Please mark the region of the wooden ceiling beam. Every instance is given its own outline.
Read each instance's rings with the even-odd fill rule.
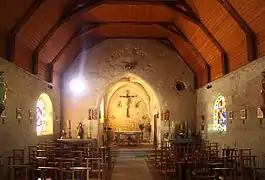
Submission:
[[[85,36],[89,31],[100,26],[110,24],[128,24],[128,22],[112,22],[104,23],[106,22],[98,23],[100,22],[94,23],[89,23],[91,22],[82,25],[84,26],[82,27],[78,28],[74,34],[73,34],[62,48],[57,54],[53,60],[50,62],[53,63],[53,64],[57,62],[60,57],[67,48],[73,41],[75,39],[81,36]],[[131,24],[148,25],[153,25],[157,23],[150,22],[146,22],[144,23],[133,23]],[[84,27],[85,26],[88,26],[88,28]],[[131,38],[129,37],[123,37],[126,38]],[[162,24],[164,23],[159,23]],[[110,38],[109,36],[108,38]],[[142,36],[141,38],[143,38]]]
[[[90,44],[89,42],[89,44],[82,48],[80,48],[80,50],[75,54],[73,58],[71,58],[70,62],[65,66],[67,67],[65,67],[63,72],[65,72],[68,70],[71,65],[78,57],[82,51],[89,49],[90,49],[98,44],[102,43],[102,42],[107,39],[103,37],[93,37],[89,39]],[[61,73],[63,74],[65,73]]]
[[[185,35],[176,25],[174,22],[174,26],[176,30],[177,29],[180,33],[186,40],[186,41],[196,54],[202,59],[203,63],[206,67],[205,66],[207,73],[207,83],[210,82],[211,82],[211,68],[209,64],[202,55],[197,49],[194,45]]]
[[[242,30],[243,30],[246,35],[247,46],[248,60],[248,61],[252,61],[256,59],[257,59],[257,51],[256,36],[254,32],[248,25],[244,20],[237,12],[233,7],[228,1],[229,0],[218,0],[218,1],[226,10],[233,18],[237,23]]]
[[[158,25],[164,29],[168,31],[170,31],[176,35],[180,36],[183,40],[191,45],[191,47],[194,47],[191,43],[185,36],[183,33],[175,31],[176,30],[169,29],[168,25],[176,26],[174,25],[176,24],[172,23],[146,22],[134,23],[128,22],[112,22],[104,23],[106,22],[99,23],[101,22],[94,23],[89,23],[91,22],[84,24],[82,26],[76,30],[76,31],[69,39],[64,45],[61,49],[56,55],[55,57],[51,62],[52,64],[56,63],[65,50],[73,41],[75,39],[81,36],[85,36],[91,30],[98,27],[103,25],[114,24],[123,24],[146,25]],[[197,52],[195,53],[200,54],[196,49],[197,48],[192,48]],[[131,38],[129,37],[123,37],[126,38]],[[200,57],[202,57],[201,54]],[[204,58],[203,60],[205,61]],[[109,36],[108,38],[110,38]],[[87,27],[89,28],[86,28]]]
[[[50,63],[48,65],[48,77],[47,81],[50,83],[54,82],[53,81],[53,74],[54,64]]]
[[[211,81],[210,68],[210,66],[199,51],[196,48],[190,40],[189,42],[189,40],[179,28],[174,24],[174,28],[176,29],[169,28],[171,27],[165,27],[164,25],[164,28],[172,33],[174,33],[176,35],[180,36],[189,46],[200,58],[203,62],[203,64],[204,64],[207,71],[207,83]]]
[[[226,51],[225,50],[208,29],[200,20],[197,16],[193,11],[191,7],[187,4],[185,0],[182,0],[182,4],[185,8],[188,11],[185,11],[174,5],[176,4],[172,3],[165,3],[165,6],[175,11],[181,15],[187,20],[197,25],[205,34],[211,41],[216,47],[219,51],[221,55],[222,63],[222,72],[223,74],[227,74],[229,71],[229,65]]]
[[[127,2],[132,3],[130,2],[134,2],[138,3],[136,2],[147,3],[159,3],[172,2],[173,0],[104,0],[104,3],[110,3],[108,2],[115,3],[122,3],[126,2],[125,3]],[[175,4],[176,3],[181,2],[181,0],[174,0]]]
[[[85,5],[85,7],[79,5],[81,4],[77,4],[76,7],[72,7],[68,9],[64,10],[64,11],[60,18],[52,27],[48,32],[46,35],[40,42],[35,49],[33,53],[32,59],[33,63],[32,72],[33,74],[37,74],[38,73],[38,69],[39,53],[41,50],[49,40],[59,28],[61,25],[65,23],[70,19],[76,14],[82,10],[86,9],[89,10],[89,7],[92,8],[97,5],[102,3],[99,0],[98,3],[94,3],[97,1],[93,0],[95,1],[91,1]]]
[[[177,4],[174,2],[173,1],[169,2],[165,2],[164,4],[166,7],[178,12],[184,15],[186,19],[187,19],[192,22],[196,24],[199,24],[200,23],[200,19],[197,16],[193,11],[191,7],[183,0],[181,0],[181,4]],[[180,5],[184,8],[180,8],[179,6]]]
[[[85,11],[88,11],[102,4],[122,4],[126,3],[135,4],[143,3],[147,4],[154,3],[159,4],[163,4],[164,2],[171,1],[169,0],[164,0],[166,1],[161,0],[155,1],[157,0],[135,0],[122,0],[118,1],[112,0],[94,0],[90,1],[83,1],[80,3],[78,3],[73,7],[67,10],[65,10],[61,17],[56,23],[50,30],[47,34],[39,44],[34,51],[37,55],[45,45],[53,35],[60,27],[74,16]],[[176,1],[177,2],[181,0]]]
[[[60,51],[59,51],[51,62],[51,64],[53,64],[57,62],[57,61],[63,53],[68,46],[72,43],[72,41],[80,35],[80,30],[77,30],[69,39],[64,45]],[[85,29],[88,31],[92,29],[97,27],[99,25],[93,25],[95,26],[91,26],[90,29]]]
[[[89,37],[92,30],[102,25],[107,25],[104,23],[100,24],[98,23],[92,24],[88,23],[85,25],[89,27],[88,28],[84,28],[85,30],[86,31],[78,30],[75,32],[80,32],[75,34],[74,34],[64,46],[56,56],[52,62],[53,64],[59,60],[61,55],[65,52],[70,44],[77,38],[83,37],[86,39],[87,35]],[[207,70],[207,75],[209,75],[209,66],[207,63],[196,49],[185,36],[180,30],[173,29],[169,27],[170,25],[173,26],[175,25],[172,22],[171,24],[165,23],[158,23],[160,24],[155,24],[164,29],[165,31],[169,32],[173,35],[177,35],[178,36],[186,42],[190,47],[192,51],[195,51],[195,55],[196,54],[202,59],[205,66],[206,72]],[[107,37],[103,35],[105,34],[99,34],[96,38],[100,39],[100,37],[106,39],[110,39],[114,38],[116,39],[127,38],[125,39],[131,38],[135,39],[136,38],[144,38],[142,37],[129,37],[131,36],[125,37],[117,37],[115,36],[111,37]],[[154,37],[147,37],[145,38],[159,40],[164,40],[169,38],[169,34],[168,36],[166,33],[164,38],[158,37],[160,38]],[[155,23],[149,22],[151,23],[138,23],[141,25],[149,24],[151,25]],[[168,43],[171,45],[171,49],[173,46],[176,50],[176,48],[172,43]],[[194,69],[191,69],[190,65],[187,66],[194,72]],[[115,24],[112,22],[110,22],[106,24]],[[127,23],[121,22],[118,23],[121,24],[125,24]],[[208,76],[208,81],[210,80]],[[94,38],[96,37],[93,34]],[[188,60],[186,63],[188,64]],[[163,32],[160,33],[163,34]],[[69,63],[72,64],[72,63],[73,62]],[[66,70],[68,68],[67,66]],[[95,25],[97,26],[92,26]],[[196,77],[197,79],[197,74]]]
[[[24,25],[27,23],[30,18],[39,8],[40,7],[44,0],[35,0],[30,6],[19,20],[11,30],[7,33],[6,40],[6,59],[9,61],[14,61],[15,47],[16,36]]]

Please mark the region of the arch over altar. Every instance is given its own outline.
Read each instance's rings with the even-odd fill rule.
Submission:
[[[110,135],[112,141],[118,143],[117,139],[121,138],[116,135],[122,134],[137,135],[141,134],[141,138],[142,142],[153,143],[155,139],[159,141],[161,134],[161,119],[156,117],[156,123],[155,120],[155,116],[160,112],[160,108],[159,101],[154,91],[148,83],[141,78],[137,76],[130,74],[121,77],[117,80],[108,85],[104,93],[100,99],[98,104],[98,108],[101,112],[99,131],[104,135],[104,129],[108,128],[111,129]]]

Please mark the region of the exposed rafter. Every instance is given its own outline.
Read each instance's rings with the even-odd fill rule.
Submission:
[[[12,61],[14,60],[15,46],[16,36],[24,25],[36,11],[41,5],[42,4],[44,0],[35,0],[26,11],[23,15],[22,17],[15,25],[7,34],[6,39],[6,58],[8,61]]]
[[[85,44],[87,45],[81,48],[80,49],[69,62],[66,66],[65,69],[65,70],[69,69],[69,68],[74,61],[75,61],[82,51],[89,49],[90,49],[96,45],[101,43],[105,40],[107,39],[103,37],[92,37],[90,38],[89,39],[89,43]]]
[[[54,82],[53,81],[53,70],[54,64],[53,63],[49,63],[48,66],[48,77],[47,81],[50,83]]]
[[[134,24],[145,25],[143,24],[151,25],[158,24],[154,22],[137,23],[123,22],[111,22],[107,23],[103,22],[92,23],[88,22],[90,23],[83,24],[83,26],[77,29],[75,33],[71,36],[67,42],[61,49],[57,54],[55,57],[52,61],[52,63],[56,63],[56,62],[67,48],[73,41],[76,37],[77,38],[81,36],[84,36],[91,30],[100,26],[101,26],[109,24]],[[131,38],[129,37],[123,37],[126,38]],[[109,37],[104,37],[107,38],[111,38]],[[162,24],[164,23],[160,23],[160,25]],[[164,24],[169,24],[167,23],[166,23]],[[141,38],[143,38],[142,36]]]
[[[185,40],[192,49],[200,58],[201,60],[202,58],[203,64],[205,64],[207,72],[207,82],[210,82],[211,81],[210,66],[199,51],[196,48],[193,44],[185,35],[174,23],[174,30],[172,27],[171,30],[174,34],[174,32],[178,32],[179,33],[182,38],[183,36],[183,40]]]
[[[33,63],[33,68],[32,66],[33,72],[31,73],[36,74],[38,73],[38,69],[39,53],[48,41],[59,28],[60,26],[68,21],[73,16],[82,9],[86,8],[90,9],[87,7],[91,6],[91,8],[102,2],[100,1],[96,2],[95,0],[91,1],[88,2],[90,3],[82,4],[76,4],[76,6],[68,9],[65,9],[59,20],[56,23],[48,32],[35,49],[33,53],[32,59]]]
[[[197,16],[193,11],[191,7],[184,1],[186,0],[181,0],[177,3],[173,1],[169,2],[165,2],[164,4],[168,7],[184,15],[190,20],[188,21],[194,22],[192,23],[198,24],[200,23],[200,19]]]
[[[174,35],[178,36],[186,42],[192,51],[195,51],[195,54],[202,59],[205,66],[205,69],[208,77],[207,82],[209,81],[209,66],[200,54],[196,49],[184,35],[182,32],[177,29],[172,29],[169,27],[175,26],[174,23],[168,24],[170,23],[158,23],[160,24],[156,24],[154,25],[156,25],[161,28],[161,33],[162,35],[164,30],[166,33],[164,38],[150,37],[149,38],[149,39],[153,39],[160,40],[165,39],[163,40],[170,38],[171,35],[176,36]],[[77,32],[80,32],[70,38],[68,42],[61,50],[54,59],[52,63],[55,63],[60,57],[68,47],[75,39],[79,38],[79,40],[86,39],[89,37],[92,38],[96,35],[92,32],[96,32],[95,29],[108,24],[116,24],[112,22],[110,22],[106,24],[104,23],[101,24],[97,23],[92,23],[92,25],[89,23],[86,24],[85,27],[79,29],[81,30],[77,30]],[[117,36],[109,37],[104,36],[104,34],[98,34],[97,38],[101,39],[100,38],[99,36],[103,37],[105,39],[109,39],[113,38],[118,39],[124,38],[128,39],[129,38],[133,38],[135,39],[136,37],[122,37],[123,36],[115,37]],[[146,24],[151,25],[155,23],[141,23],[137,24],[140,26]],[[125,24],[127,23],[121,22],[117,22],[120,24]],[[177,48],[171,43],[170,43],[174,48],[175,49]],[[188,61],[182,57],[186,62],[188,65]],[[136,38],[144,38],[142,37],[138,37]],[[190,64],[188,67],[190,68]],[[194,69],[192,69],[193,71],[194,73]],[[93,25],[95,25],[97,26],[93,26]],[[88,28],[86,28],[87,25]],[[90,34],[92,33],[93,35]]]
[[[223,69],[222,70],[224,75],[229,72],[228,63],[227,55],[224,49],[220,44],[210,32],[204,25],[193,11],[191,7],[184,1],[186,0],[170,1],[143,1],[139,0],[139,1],[126,0],[124,1],[102,0],[100,1],[94,1],[90,3],[85,3],[74,8],[73,9],[68,15],[63,16],[59,21],[55,27],[50,31],[46,37],[46,41],[42,42],[38,52],[41,50],[41,49],[52,36],[60,26],[68,20],[69,20],[74,16],[85,11],[88,11],[104,3],[106,4],[119,3],[128,3],[132,4],[145,3],[149,3],[162,4],[171,9],[172,9],[184,16],[183,17],[197,25],[201,29],[217,48],[221,54],[222,62]]]
[[[166,2],[171,2],[171,0],[164,0],[166,1],[160,0],[114,0],[93,0],[91,1],[87,0],[83,0],[79,3],[78,3],[73,7],[69,9],[64,11],[64,13],[54,26],[53,26],[37,47],[34,52],[38,54],[45,45],[53,35],[59,28],[61,26],[73,17],[85,11],[88,11],[102,4],[115,4],[119,3],[122,4],[126,3],[135,4],[143,3],[148,4],[152,3],[157,4],[162,4]],[[178,0],[174,2],[178,4],[183,1],[182,0]]]
[[[56,55],[52,61],[51,63],[53,64],[57,62],[57,61],[63,53],[67,47],[71,44],[73,40],[79,36],[82,32],[80,29],[76,31],[69,39],[61,49]],[[88,28],[85,30],[88,31],[91,29],[97,27],[95,26],[91,26],[89,30]]]
[[[229,71],[228,61],[227,54],[225,50],[215,38],[205,25],[204,25],[193,11],[191,7],[187,4],[185,0],[182,0],[182,4],[183,4],[185,10],[184,10],[177,6],[176,5],[175,3],[165,3],[166,7],[167,7],[177,12],[181,15],[183,15],[184,18],[191,22],[192,22],[198,26],[206,35],[218,49],[221,55],[222,60],[222,64],[223,68],[222,70],[223,74],[227,74]]]
[[[233,7],[228,1],[229,0],[218,0],[218,1],[227,11],[233,18],[238,24],[241,29],[243,30],[246,35],[247,46],[248,56],[248,61],[252,61],[256,59],[257,59],[257,51],[256,38],[255,34],[252,30],[244,20],[237,12]]]
[[[67,42],[57,54],[55,58],[52,61],[52,63],[55,63],[60,57],[67,48],[73,41],[75,39],[81,36],[83,37],[87,35],[90,31],[100,26],[102,26],[108,24],[127,24],[130,22],[113,22],[105,23],[101,22],[103,23],[87,23],[78,29],[76,31]],[[191,48],[203,61],[203,62],[206,66],[208,77],[208,81],[210,80],[209,77],[210,71],[208,63],[205,60],[197,50],[194,46],[185,36],[181,31],[177,29],[177,31],[173,29],[169,28],[176,25],[173,23],[160,23],[150,22],[146,22],[144,23],[131,23],[129,24],[144,25],[157,25],[167,31],[182,38]],[[108,38],[110,37],[106,37],[104,38]],[[130,37],[125,37],[128,38]]]

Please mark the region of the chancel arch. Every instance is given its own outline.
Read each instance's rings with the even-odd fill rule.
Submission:
[[[227,118],[226,105],[226,101],[224,96],[221,95],[217,97],[213,105],[213,123],[211,128],[209,129],[212,130],[214,132],[225,133],[227,130]]]
[[[44,135],[48,135],[53,134],[53,109],[52,102],[50,98],[46,93],[42,93],[39,97],[37,101],[36,108],[37,124],[36,122],[37,127],[36,128],[38,137],[39,136]]]
[[[160,112],[160,106],[157,97],[152,89],[144,80],[137,76],[129,74],[120,77],[120,79],[108,85],[105,92],[104,97],[100,100],[104,99],[105,108],[104,117],[105,117],[104,126],[110,128],[112,132],[112,137],[114,138],[116,132],[134,132],[141,131],[140,126],[144,126],[143,133],[143,137],[148,143],[154,141],[154,135],[156,135],[158,140],[160,139],[161,125],[160,119],[157,119],[157,123],[154,122],[154,115]],[[156,134],[154,134],[154,129],[156,129]],[[158,125],[154,128],[155,123]]]

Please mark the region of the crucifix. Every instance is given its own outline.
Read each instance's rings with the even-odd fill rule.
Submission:
[[[130,91],[128,90],[127,89],[126,94],[125,96],[119,96],[122,98],[127,98],[128,99],[127,104],[127,115],[126,113],[128,119],[130,116],[130,107],[132,98],[133,98],[138,96],[132,96],[130,95]]]

